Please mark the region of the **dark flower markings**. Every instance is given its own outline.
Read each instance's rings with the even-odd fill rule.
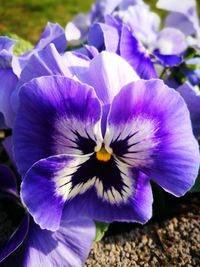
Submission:
[[[128,135],[125,139],[121,140],[119,140],[119,139],[121,135],[121,133],[119,134],[115,140],[111,143],[111,147],[116,155],[120,157],[127,153],[129,149],[130,148],[135,145],[141,142],[141,141],[131,144],[128,144],[129,139],[136,135],[139,131],[139,130],[133,133]],[[136,152],[138,151],[134,152],[134,153],[138,153]]]
[[[97,160],[95,154],[93,154],[87,161],[82,164],[79,165],[78,168],[74,174],[72,174],[70,181],[60,186],[60,187],[64,186],[68,183],[72,182],[71,190],[70,188],[71,192],[76,186],[80,184],[84,184],[94,177],[95,177],[101,181],[103,185],[103,194],[109,190],[110,190],[114,198],[115,198],[114,194],[112,192],[112,187],[116,190],[118,191],[121,196],[122,200],[124,195],[123,193],[124,189],[124,188],[128,187],[123,181],[121,177],[122,174],[126,176],[127,174],[123,173],[117,166],[114,157],[112,156],[110,160],[106,162]],[[71,176],[71,174],[70,174],[65,177],[70,176]]]
[[[71,130],[72,132],[76,137],[76,139],[74,140],[70,140],[76,145],[75,147],[71,146],[69,147],[74,148],[78,148],[84,155],[87,154],[91,153],[93,152],[96,145],[96,143],[89,135],[87,131],[85,131],[88,138],[84,137],[79,134],[77,130]]]
[[[128,143],[129,139],[140,132],[139,130],[133,133],[128,135],[125,139],[119,140],[121,134],[112,142],[110,146],[113,150],[113,154],[108,161],[102,161],[98,160],[94,151],[97,142],[93,141],[86,131],[88,138],[81,136],[76,130],[72,130],[77,139],[71,141],[75,144],[74,148],[75,147],[81,150],[84,155],[86,154],[93,153],[88,160],[85,162],[80,164],[74,168],[70,174],[64,176],[69,177],[69,181],[59,186],[62,187],[70,183],[71,183],[70,191],[69,193],[79,185],[84,185],[95,177],[94,183],[95,185],[95,180],[99,179],[103,186],[103,192],[102,197],[106,192],[110,191],[114,199],[117,197],[113,193],[112,188],[116,190],[121,196],[122,201],[127,187],[131,191],[130,185],[125,183],[126,177],[128,180],[130,179],[129,174],[133,175],[130,164],[126,163],[125,159],[126,157],[123,160],[123,155],[130,153],[138,153],[141,151],[128,151],[131,147],[143,141],[139,141],[131,144]],[[125,163],[128,169],[129,169],[128,173],[123,172],[122,168],[119,168],[117,160],[123,164]],[[121,176],[125,177],[125,181]],[[136,169],[134,173],[137,173]]]

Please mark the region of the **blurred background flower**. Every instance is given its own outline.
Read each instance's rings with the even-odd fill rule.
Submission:
[[[80,11],[84,13],[89,11],[91,4],[95,2],[92,0],[84,0],[86,1],[78,0],[42,0],[44,1],[36,0],[27,1],[25,0],[14,0],[10,1],[0,0],[0,32],[13,32],[17,34],[23,38],[29,40],[33,42],[37,41],[45,26],[47,21],[56,22],[60,24],[64,27],[67,22],[71,20],[73,16],[77,15]],[[155,8],[155,4],[158,0],[146,0],[145,2],[151,6],[153,10],[157,12],[162,16],[166,14],[163,10],[159,10]],[[198,6],[200,7],[200,1],[197,1]],[[197,9],[200,10],[200,8]]]

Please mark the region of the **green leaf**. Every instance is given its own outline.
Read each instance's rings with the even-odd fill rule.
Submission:
[[[195,182],[195,183],[189,192],[191,193],[200,192],[200,174],[199,174]]]
[[[27,41],[15,34],[7,32],[3,32],[5,33],[0,33],[1,36],[6,36],[13,39],[17,41],[17,42],[14,47],[14,50],[13,51],[15,55],[20,55],[24,53],[33,48],[33,45],[28,41]]]
[[[96,229],[96,233],[95,242],[97,242],[101,240],[105,234],[109,227],[109,224],[104,222],[95,221]]]
[[[192,58],[196,57],[200,55],[199,51],[194,48],[190,47],[189,47],[185,53],[184,58],[186,60],[188,60]]]
[[[198,69],[200,69],[200,64],[187,64],[186,62],[186,66],[188,70],[194,71]]]

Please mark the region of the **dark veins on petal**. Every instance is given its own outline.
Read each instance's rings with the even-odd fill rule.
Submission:
[[[113,151],[117,156],[121,157],[128,152],[129,149],[133,146],[139,143],[140,141],[138,142],[129,144],[128,142],[130,138],[131,138],[139,132],[140,131],[137,131],[133,133],[128,135],[127,137],[122,140],[119,140],[121,133],[119,135],[111,144],[110,146],[113,150]]]
[[[90,159],[81,165],[72,178],[72,188],[79,184],[83,183],[83,184],[94,177],[95,177],[101,181],[103,185],[104,191],[107,191],[113,187],[122,195],[123,195],[123,188],[128,186],[123,182],[123,181],[121,177],[121,173],[117,166],[113,157],[108,161],[106,162],[100,161],[96,159],[96,154],[92,155]]]
[[[87,132],[86,133],[88,137],[88,138],[81,136],[77,131],[73,131],[73,132],[76,136],[76,140],[74,142],[77,146],[79,150],[81,150],[83,154],[88,154],[94,152],[94,149],[96,145],[96,142],[93,140],[91,138]]]

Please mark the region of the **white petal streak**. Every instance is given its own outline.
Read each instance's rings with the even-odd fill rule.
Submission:
[[[100,121],[95,124],[94,124],[90,121],[82,121],[75,119],[77,118],[71,118],[63,117],[54,122],[55,126],[54,127],[55,130],[53,134],[54,146],[55,152],[58,154],[69,154],[82,155],[83,153],[78,146],[78,135],[89,140],[89,139],[93,140],[96,144],[96,145],[100,146],[99,143],[102,143],[102,138],[100,126]]]
[[[127,123],[123,124],[108,124],[108,128],[106,133],[104,142],[106,147],[112,146],[113,143],[116,142],[116,148],[118,141],[124,141],[124,145],[126,150],[122,157],[125,162],[129,164],[133,167],[146,166],[152,164],[152,160],[153,160],[151,156],[155,149],[159,143],[159,139],[154,138],[159,126],[158,123],[154,120],[147,118],[139,117],[135,118]]]
[[[72,178],[75,173],[80,166],[89,159],[91,155],[87,155],[89,156],[84,156],[82,157],[80,156],[73,159],[69,164],[69,165],[58,172],[57,173],[55,179],[54,177],[55,187],[55,192],[57,196],[62,196],[64,201],[68,199],[70,196],[70,198],[75,196],[77,194],[76,192],[87,190],[85,184],[81,184],[77,186],[81,186],[79,188],[75,187],[72,190]],[[84,187],[82,190],[81,187],[84,186]]]
[[[77,185],[74,187],[73,188],[69,193],[68,195],[68,199],[70,198],[74,198],[76,195],[85,193],[87,190],[93,186],[94,186],[96,177],[92,177],[94,178],[88,180],[87,182],[83,183],[81,183]]]
[[[130,197],[134,194],[134,182],[131,176],[131,173],[130,166],[126,164],[119,160],[115,157],[115,160],[117,167],[120,171],[120,173],[122,188],[120,192],[114,188],[114,186],[110,185],[112,186],[108,189],[106,191],[101,180],[97,177],[95,183],[96,190],[98,197],[112,204],[116,204],[116,205],[127,202]]]
[[[130,196],[134,194],[134,182],[132,175],[131,167],[127,164],[118,159],[114,156],[115,160],[117,166],[120,171],[122,180],[124,184],[122,192],[123,194],[123,200],[126,201]]]

